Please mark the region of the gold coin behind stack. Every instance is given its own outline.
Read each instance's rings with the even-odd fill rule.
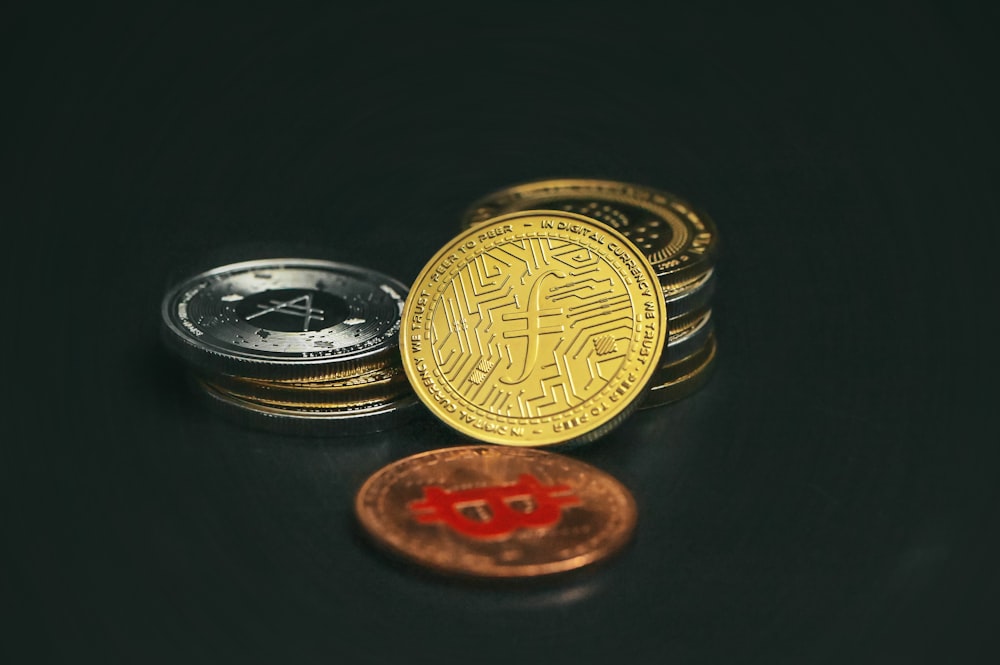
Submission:
[[[611,429],[636,407],[660,361],[667,334],[667,309],[655,272],[642,253],[620,233],[584,216],[566,212],[533,210],[504,215],[459,233],[429,261],[414,282],[403,308],[400,347],[404,367],[416,394],[438,418],[462,434],[486,442],[517,446],[541,446],[590,441]]]
[[[496,215],[534,208],[556,209],[579,213],[595,219],[619,231],[639,247],[656,270],[668,308],[670,335],[662,364],[652,382],[653,387],[643,403],[643,407],[673,402],[692,393],[704,384],[714,363],[716,346],[710,314],[711,300],[715,287],[715,264],[718,252],[718,234],[714,221],[706,214],[672,193],[636,184],[604,179],[551,179],[524,183],[498,190],[478,200],[468,207],[461,219],[463,227],[476,226]]]
[[[467,577],[494,578],[528,578],[568,571],[610,559],[630,541],[637,519],[636,503],[629,490],[611,475],[576,459],[540,450],[479,445],[432,450],[395,461],[372,474],[359,490],[354,503],[357,519],[373,542],[391,553],[439,573]]]
[[[710,331],[703,345],[686,357],[663,365],[658,369],[651,381],[651,387],[639,408],[643,409],[670,404],[691,395],[704,385],[710,376],[714,366],[717,354],[717,345],[714,333]]]
[[[211,376],[203,376],[202,380],[212,385],[215,389],[245,400],[277,407],[308,407],[323,408],[352,407],[394,399],[412,391],[400,364],[396,364],[348,378],[336,380],[305,382],[272,381],[220,374]]]
[[[474,202],[462,216],[461,223],[466,229],[498,215],[532,209],[552,209],[578,213],[597,220],[619,231],[640,249],[654,268],[666,295],[712,270],[717,253],[718,233],[711,218],[674,194],[641,185],[602,179],[553,179],[526,183],[499,190]]]

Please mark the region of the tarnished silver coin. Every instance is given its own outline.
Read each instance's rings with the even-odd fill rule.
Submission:
[[[398,338],[400,315],[408,290],[404,284],[380,272],[346,264],[314,259],[279,258],[241,262],[223,266],[190,277],[170,289],[161,303],[166,343],[179,355],[203,373],[226,373],[250,378],[273,379],[320,380],[351,376],[398,361]]]

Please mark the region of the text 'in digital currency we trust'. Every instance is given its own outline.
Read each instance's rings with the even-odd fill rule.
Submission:
[[[641,252],[618,232],[581,215],[556,211],[525,211],[499,217],[458,234],[430,260],[415,281],[403,311],[401,350],[403,366],[417,395],[438,418],[462,434],[486,442],[518,446],[540,446],[591,441],[611,429],[636,407],[660,361],[667,334],[667,308],[654,271]]]

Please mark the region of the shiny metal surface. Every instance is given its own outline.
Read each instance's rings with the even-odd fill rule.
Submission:
[[[630,492],[615,478],[593,466],[564,455],[537,450],[481,445],[432,450],[402,459],[381,468],[366,481],[355,496],[355,513],[361,525],[376,544],[410,561],[444,574],[494,578],[534,577],[573,570],[611,557],[629,541],[636,523],[636,504]]]
[[[643,409],[668,404],[684,398],[699,390],[709,379],[715,366],[718,350],[715,335],[710,333],[704,345],[689,356],[660,368],[652,380],[653,384],[644,397],[638,409]]]
[[[333,408],[345,406],[356,406],[368,403],[380,403],[413,393],[411,387],[401,366],[397,363],[349,378],[307,382],[273,381],[218,374],[201,377],[205,381],[231,395],[262,404],[280,407]]]
[[[675,321],[672,321],[666,349],[661,360],[660,366],[672,364],[690,356],[695,353],[704,346],[714,330],[714,323],[711,309],[705,309],[687,314]]]
[[[669,320],[672,322],[694,311],[709,307],[716,285],[715,269],[713,268],[697,278],[675,287],[664,287],[664,296],[667,306]]]
[[[907,3],[434,4],[310,3],[288,10],[265,3],[11,3],[4,13],[4,226],[7,234],[8,290],[25,308],[8,307],[5,350],[15,357],[2,442],[4,662],[10,665],[986,665],[997,660],[1000,485],[997,361],[987,311],[997,300],[998,190],[997,3],[932,1]],[[708,384],[679,403],[639,413],[573,456],[611,473],[633,492],[641,514],[633,542],[606,565],[520,584],[462,585],[391,565],[366,545],[352,517],[352,499],[368,475],[397,458],[461,442],[430,417],[373,436],[303,440],[230,426],[187,391],[182,368],[158,338],[159,301],[180,263],[218,266],[251,257],[314,256],[374,267],[409,283],[474,199],[509,181],[589,173],[664,186],[703,204],[719,224],[718,288],[712,300],[720,354]]]
[[[634,243],[652,264],[662,284],[667,288],[698,278],[714,265],[718,244],[718,233],[714,222],[709,216],[674,194],[642,185],[603,179],[554,179],[530,182],[512,186],[491,193],[472,203],[462,215],[461,224],[466,228],[506,213],[534,209],[552,209],[583,214],[615,229]]]
[[[357,266],[314,259],[281,258],[241,262],[224,266],[193,276],[173,287],[164,297],[161,308],[166,342],[180,356],[202,371],[232,374],[250,378],[308,380],[348,377],[385,366],[397,348],[400,313],[408,287],[386,275]]]

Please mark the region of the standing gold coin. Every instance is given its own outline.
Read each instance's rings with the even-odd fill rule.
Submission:
[[[464,214],[461,221],[463,227],[473,226],[498,215],[529,209],[556,209],[582,214],[600,221],[624,234],[643,252],[656,271],[665,293],[702,276],[714,266],[718,235],[714,222],[703,212],[696,210],[691,204],[668,192],[630,183],[599,179],[554,179],[526,183],[499,190],[473,203]]]
[[[414,562],[443,573],[494,578],[531,577],[571,570],[608,558],[628,542],[636,524],[636,505],[629,491],[609,474],[578,460],[550,452],[490,446],[465,446],[431,451],[404,458],[377,471],[363,485],[356,496],[355,509],[358,520],[376,543]]]
[[[667,309],[654,271],[643,255],[621,234],[589,218],[559,211],[527,211],[501,216],[459,234],[433,257],[417,278],[403,307],[400,345],[404,368],[417,396],[445,423],[466,436],[488,442],[518,446],[538,446],[589,441],[607,432],[633,410],[659,364],[667,333]]]

